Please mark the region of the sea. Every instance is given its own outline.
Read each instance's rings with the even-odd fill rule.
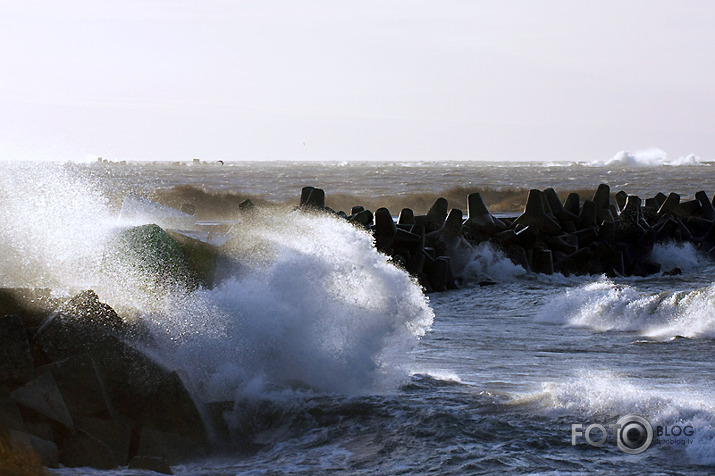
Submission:
[[[149,353],[167,366],[178,370],[197,402],[229,402],[224,414],[228,433],[214,432],[215,454],[171,468],[179,475],[448,474],[714,474],[715,466],[715,262],[689,244],[658,243],[652,255],[664,271],[680,267],[680,276],[659,274],[644,278],[572,277],[527,273],[487,243],[476,246],[461,289],[425,295],[415,281],[375,250],[369,234],[336,217],[295,211],[302,186],[322,187],[326,192],[380,198],[419,194],[434,199],[454,187],[497,190],[595,190],[599,183],[645,198],[674,191],[687,200],[700,190],[715,194],[715,164],[692,159],[672,161],[624,153],[604,162],[394,162],[56,163],[0,163],[0,285],[42,287],[64,296],[89,287],[119,312],[144,321],[155,341]],[[213,287],[186,291],[150,288],[139,271],[128,269],[126,275],[106,277],[101,270],[105,247],[122,224],[118,219],[122,197],[187,185],[213,194],[243,194],[293,206],[259,208],[260,219],[236,219],[231,229],[241,244],[232,251],[242,266]],[[120,475],[153,473],[126,469],[57,468],[50,471],[54,475]]]

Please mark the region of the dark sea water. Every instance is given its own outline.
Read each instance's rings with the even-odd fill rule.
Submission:
[[[176,474],[224,475],[245,474],[593,474],[713,474],[715,466],[715,264],[690,246],[658,245],[653,256],[666,269],[681,267],[683,275],[612,279],[601,276],[569,278],[528,274],[485,244],[476,249],[462,289],[424,296],[410,278],[373,250],[368,235],[339,220],[284,211],[238,227],[241,245],[235,252],[246,268],[213,289],[165,296],[143,287],[143,277],[127,274],[121,284],[107,282],[98,269],[106,242],[119,225],[108,196],[190,183],[208,190],[269,195],[278,199],[297,199],[301,185],[314,185],[346,194],[366,190],[372,194],[433,193],[453,187],[592,189],[600,182],[646,197],[659,191],[691,197],[698,190],[715,193],[715,165],[694,163],[672,166],[652,161],[646,164],[626,158],[609,164],[376,163],[354,164],[263,163],[215,165],[4,165],[0,181],[2,197],[2,285],[48,286],[60,294],[90,286],[111,306],[143,315],[159,346],[151,351],[167,365],[179,369],[198,401],[235,401],[227,416],[232,436],[216,442],[223,449],[211,458],[172,468]],[[581,435],[572,445],[573,425],[611,425],[629,414],[646,418],[654,430],[681,434],[676,437],[655,436],[650,448],[637,455],[620,450],[611,431],[602,447],[590,446]],[[52,474],[139,474],[128,470],[103,471],[62,468]],[[487,276],[498,283],[482,288],[476,283]],[[590,436],[599,440],[598,428]]]

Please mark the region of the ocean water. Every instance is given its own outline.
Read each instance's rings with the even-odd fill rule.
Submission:
[[[660,244],[653,254],[666,270],[677,265],[684,271],[681,276],[611,279],[601,276],[566,278],[525,273],[488,244],[476,248],[465,283],[461,289],[425,296],[411,279],[374,250],[369,236],[340,220],[277,209],[237,225],[231,251],[243,267],[214,288],[188,292],[147,287],[147,276],[126,274],[120,284],[101,270],[105,246],[119,226],[113,200],[122,195],[187,184],[211,191],[269,195],[277,200],[298,200],[300,186],[313,185],[346,193],[367,192],[378,197],[412,193],[435,194],[453,187],[593,189],[601,182],[645,197],[674,190],[686,198],[703,189],[715,193],[715,165],[691,160],[670,161],[624,154],[609,162],[560,164],[430,163],[353,164],[243,163],[198,166],[174,165],[3,164],[1,174],[0,284],[50,287],[60,294],[91,286],[103,301],[146,322],[157,343],[151,354],[180,371],[197,400],[234,402],[227,414],[230,437],[216,437],[217,452],[208,459],[173,467],[175,474],[223,475],[246,474],[588,474],[596,472],[631,474],[711,474],[715,469],[715,264],[688,245]],[[644,453],[630,454],[620,450],[611,431],[602,447],[591,445],[573,431],[597,424],[608,427],[629,414],[645,417],[660,435]],[[60,468],[52,474],[138,474],[128,470],[101,471],[84,468]],[[477,282],[487,276],[497,284],[480,288]]]

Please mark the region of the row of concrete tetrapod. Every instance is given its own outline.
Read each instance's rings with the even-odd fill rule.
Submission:
[[[715,257],[715,199],[711,200],[704,191],[696,192],[694,200],[682,201],[677,193],[666,195],[660,193],[643,201],[637,196],[620,191],[612,196],[608,185],[600,184],[592,198],[582,201],[578,194],[572,192],[563,203],[553,188],[529,191],[524,211],[519,216],[497,218],[489,212],[479,193],[468,194],[466,220],[461,209],[450,209],[446,199],[438,197],[426,215],[415,215],[409,207],[402,210],[395,221],[388,209],[382,207],[373,213],[360,206],[353,207],[350,213],[336,212],[339,216],[368,229],[374,234],[377,249],[388,255],[418,279],[427,292],[456,288],[463,279],[465,270],[475,251],[475,247],[483,242],[490,242],[515,263],[534,273],[571,275],[602,274],[613,276],[645,276],[661,272],[660,266],[651,259],[654,243],[690,242],[699,250]],[[333,211],[325,207],[325,192],[319,188],[303,187],[300,206],[305,209]],[[678,273],[676,268],[667,272]]]

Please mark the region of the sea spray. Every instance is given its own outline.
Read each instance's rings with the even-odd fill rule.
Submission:
[[[116,253],[115,238],[129,228],[118,223],[101,190],[88,176],[63,165],[11,164],[0,177],[3,206],[0,211],[4,224],[1,230],[3,286],[45,287],[68,293],[91,286],[101,298],[127,318],[141,320],[148,329],[153,354],[172,367],[180,369],[195,388],[208,393],[201,399],[232,398],[239,387],[262,380],[266,385],[301,386],[320,391],[354,393],[393,389],[408,375],[408,352],[432,323],[433,314],[415,280],[375,250],[371,235],[338,218],[283,209],[263,212],[239,221],[232,231],[232,239],[223,250],[233,265],[226,267],[223,281],[212,289],[191,290],[175,284],[167,284],[155,266],[140,266],[141,255]]]
[[[299,386],[324,392],[359,393],[394,389],[408,374],[408,352],[431,325],[433,314],[419,288],[407,273],[393,266],[384,255],[377,253],[368,234],[341,220],[320,214],[282,211],[264,216],[236,227],[234,239],[226,247],[235,258],[245,263],[243,274],[226,280],[212,290],[203,289],[175,300],[163,312],[148,315],[154,337],[178,367],[185,368],[210,399],[234,399],[237,393],[256,383],[282,387]]]
[[[638,291],[635,287],[625,284],[617,284],[605,277],[598,281],[569,289],[554,298],[545,306],[536,319],[604,331],[634,331],[646,336],[663,339],[679,336],[695,338],[695,337],[715,338],[715,285],[688,292],[672,292],[652,293]]]
[[[3,164],[0,176],[0,195],[2,199],[0,210],[0,241],[2,248],[0,255],[0,266],[3,286],[49,287],[56,290],[82,286],[92,281],[102,257],[104,244],[110,235],[113,220],[104,197],[93,182],[60,165],[54,164]]]

